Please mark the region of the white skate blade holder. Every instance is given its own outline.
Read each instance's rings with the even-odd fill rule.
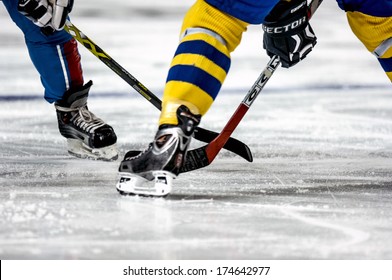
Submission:
[[[108,161],[115,161],[118,157],[118,153],[116,144],[109,146],[97,149],[90,148],[84,143],[80,140],[76,139],[72,139],[68,138],[67,143],[68,153],[79,158],[88,159]]]
[[[122,194],[136,195],[147,196],[162,197],[166,196],[171,192],[172,188],[172,183],[176,176],[170,172],[164,171],[152,171],[152,175],[154,176],[154,180],[148,180],[136,174],[121,172],[119,174],[119,180],[116,186],[117,190]]]

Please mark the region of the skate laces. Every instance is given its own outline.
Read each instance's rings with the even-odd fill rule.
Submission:
[[[86,122],[90,122],[93,121],[94,117],[96,118],[94,119],[99,119],[92,114],[92,112],[90,112],[87,108],[87,107],[83,106],[85,107],[82,107],[78,108],[80,118],[84,121]]]
[[[105,122],[101,119],[95,116],[92,112],[88,110],[87,106],[83,106],[75,108],[71,108],[59,106],[60,105],[55,105],[56,109],[62,112],[69,113],[76,113],[72,116],[71,120],[74,124],[84,130],[95,129],[104,125],[105,125]]]

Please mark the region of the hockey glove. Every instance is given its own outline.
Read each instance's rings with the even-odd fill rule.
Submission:
[[[311,52],[316,43],[317,39],[308,21],[307,10],[307,0],[292,0],[288,2],[287,0],[280,0],[266,17],[263,26],[264,33],[263,40],[263,46],[269,56],[271,57],[275,55],[279,56],[283,67],[288,68],[296,64],[305,58],[308,53]]]
[[[74,0],[18,0],[18,11],[20,12],[33,22],[36,25],[40,27],[42,32],[46,35],[53,34],[55,31],[62,30],[64,26],[69,13],[71,12],[73,5]]]

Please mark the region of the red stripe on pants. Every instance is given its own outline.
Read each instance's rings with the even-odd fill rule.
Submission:
[[[70,89],[77,88],[83,86],[84,81],[83,76],[83,72],[81,64],[81,57],[79,53],[78,48],[77,42],[73,37],[71,40],[64,44],[64,55],[66,60],[68,64],[68,69],[70,76]]]

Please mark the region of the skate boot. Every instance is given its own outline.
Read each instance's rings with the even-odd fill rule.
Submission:
[[[117,190],[122,194],[128,194],[150,196],[166,196],[171,191],[173,179],[178,175],[186,157],[186,153],[194,130],[200,122],[201,116],[192,114],[186,106],[181,105],[177,110],[178,125],[161,125],[156,135],[154,140],[144,152],[138,152],[130,151],[125,156],[119,167],[119,180],[116,186]]]
[[[70,91],[66,92],[62,100],[55,103],[60,133],[67,139],[68,149],[69,154],[81,158],[109,161],[116,160],[118,156],[116,145],[117,138],[113,128],[97,117],[87,109],[87,101],[89,90],[92,84],[92,80],[77,91]]]

